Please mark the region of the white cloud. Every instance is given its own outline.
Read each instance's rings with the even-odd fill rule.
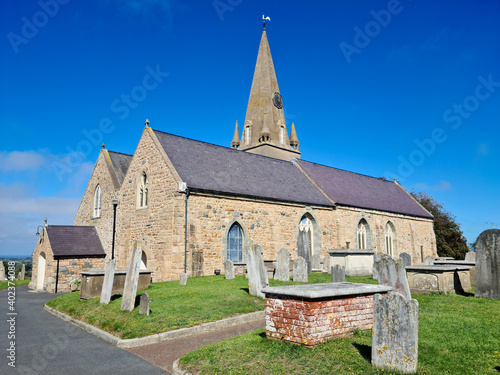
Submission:
[[[31,151],[14,151],[8,152],[0,151],[0,171],[16,171],[35,170],[44,164],[45,158],[41,153],[35,151],[29,150]]]
[[[423,191],[439,191],[450,190],[454,187],[447,181],[441,180],[438,184],[432,185],[430,185],[426,183],[417,183],[413,185],[413,188],[418,191],[418,190]]]

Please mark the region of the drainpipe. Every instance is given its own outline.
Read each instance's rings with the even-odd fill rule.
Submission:
[[[59,268],[59,261],[61,260],[57,259],[57,263],[56,276],[55,293],[57,293],[58,289],[58,284]]]
[[[112,202],[114,209],[113,227],[112,240],[112,250],[111,259],[114,259],[115,241],[116,223],[116,214],[117,210],[118,200],[114,199]]]
[[[189,188],[186,189],[185,206],[185,236],[184,263],[184,273],[188,272],[187,271],[187,228],[188,222],[187,218],[188,206]]]

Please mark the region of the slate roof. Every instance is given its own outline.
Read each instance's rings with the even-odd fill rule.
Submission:
[[[110,151],[108,150],[109,157],[110,157],[113,168],[119,181],[120,185],[122,184],[126,173],[131,162],[133,156],[131,155]]]
[[[355,173],[301,160],[296,160],[296,162],[305,172],[336,204],[362,208],[378,210],[432,219],[434,217],[409,196],[407,192],[394,182]]]
[[[105,257],[105,253],[98,235],[96,228],[93,226],[68,226],[48,225],[46,229],[54,257],[68,257],[73,258],[89,256]]]
[[[290,162],[253,154],[186,138],[154,130],[154,132],[176,170],[184,182],[191,188],[243,196],[263,198],[281,201],[302,203],[325,206],[334,206],[304,175],[301,171]]]

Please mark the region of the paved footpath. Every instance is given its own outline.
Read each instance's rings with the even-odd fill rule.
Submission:
[[[82,329],[49,313],[43,309],[43,305],[49,300],[56,296],[53,294],[28,292],[27,286],[16,287],[15,306],[16,315],[9,315],[8,290],[0,290],[0,374],[24,374],[28,375],[43,374],[57,375],[104,374],[168,374],[166,371],[129,352],[118,348],[104,341]],[[7,364],[11,361],[8,357],[11,347],[11,340],[15,345],[15,369]],[[8,335],[11,328],[11,322],[15,332],[15,339],[9,339]]]

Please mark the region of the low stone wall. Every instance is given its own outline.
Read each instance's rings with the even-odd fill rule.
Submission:
[[[81,286],[80,299],[88,299],[101,296],[102,287],[104,279],[104,271],[91,271],[89,272],[81,272]],[[112,290],[112,294],[122,294],[126,277],[126,271],[115,271]],[[145,289],[149,287],[151,282],[151,277],[152,271],[146,270],[141,270],[140,272],[137,290]]]
[[[284,340],[308,346],[314,346],[331,339],[349,335],[357,328],[364,330],[373,328],[373,294],[378,293],[384,294],[393,289],[387,286],[350,283],[343,283],[296,285],[281,287],[269,287],[262,290],[266,295],[266,334],[268,338]]]

